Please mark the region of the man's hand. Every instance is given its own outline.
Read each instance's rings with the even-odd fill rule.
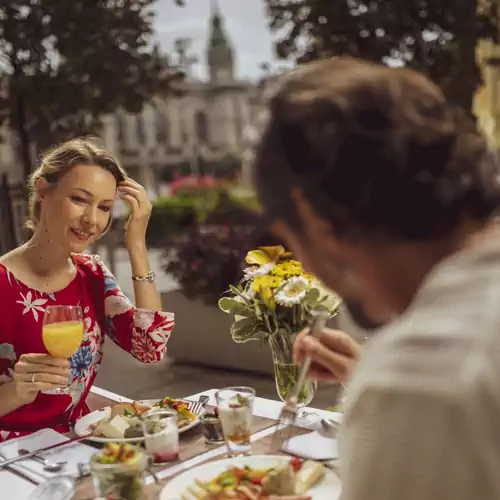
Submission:
[[[362,351],[362,347],[350,336],[346,333],[340,330],[325,329],[318,339],[309,336],[307,330],[305,330],[299,334],[294,344],[294,357],[296,362],[300,364],[307,355],[311,356],[312,362],[308,375],[311,379],[341,383],[345,381],[354,367]]]

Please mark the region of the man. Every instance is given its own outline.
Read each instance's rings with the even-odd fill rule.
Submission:
[[[256,153],[255,169],[258,192],[275,234],[285,241],[305,266],[375,323],[384,324],[360,360],[349,383],[349,395],[340,442],[344,500],[491,500],[500,498],[500,231],[491,218],[500,201],[500,175],[493,161],[487,158],[485,142],[469,119],[446,102],[439,88],[417,72],[343,58],[305,64],[286,77],[270,100],[268,121]],[[340,332],[326,332],[320,341],[301,336],[295,346],[298,361],[307,353],[316,361],[310,376],[342,379],[355,363],[358,348]]]

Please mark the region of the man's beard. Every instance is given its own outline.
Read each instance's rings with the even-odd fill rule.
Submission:
[[[343,306],[347,311],[350,317],[355,324],[361,329],[370,331],[375,330],[385,325],[383,322],[378,322],[373,320],[367,316],[362,305],[359,301],[353,300],[347,300],[343,299]]]

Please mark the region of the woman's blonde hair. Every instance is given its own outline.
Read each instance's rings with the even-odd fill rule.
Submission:
[[[33,172],[28,181],[29,203],[29,218],[27,222],[27,227],[34,230],[39,222],[41,210],[41,204],[36,195],[36,183],[42,177],[51,184],[56,185],[64,175],[77,165],[96,165],[111,173],[118,184],[126,179],[127,175],[117,159],[108,151],[99,145],[99,140],[94,138],[76,138],[63,143],[45,153],[42,157],[40,166]],[[108,227],[111,223],[111,218]]]

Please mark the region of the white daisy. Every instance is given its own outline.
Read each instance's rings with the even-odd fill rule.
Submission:
[[[277,265],[273,262],[271,262],[258,267],[249,267],[244,269],[244,280],[249,280],[256,277],[261,276],[268,275],[273,268]]]
[[[301,276],[297,277],[293,277],[286,280],[280,290],[276,293],[275,298],[276,302],[281,305],[286,307],[290,307],[301,302],[305,297],[309,287],[309,283],[307,279]]]

